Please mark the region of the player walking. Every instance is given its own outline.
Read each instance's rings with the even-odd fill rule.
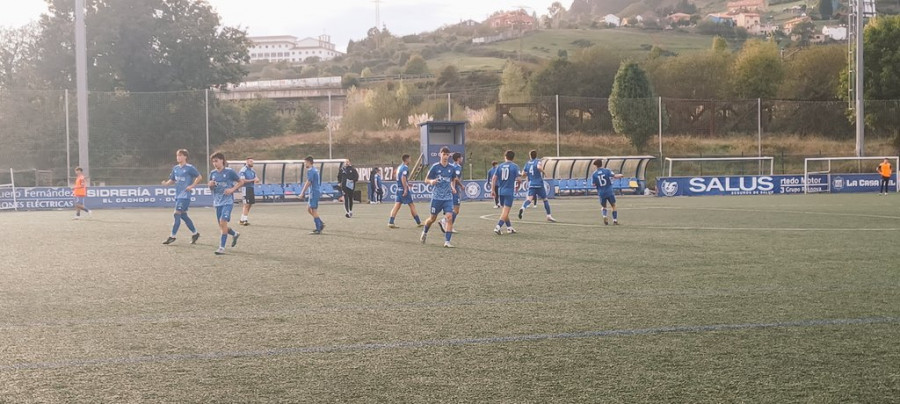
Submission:
[[[601,159],[597,159],[592,163],[597,169],[592,175],[592,185],[597,188],[599,198],[602,208],[602,214],[604,225],[609,225],[609,219],[607,215],[607,202],[609,202],[612,212],[613,224],[618,225],[616,204],[616,200],[612,184],[614,179],[623,178],[622,174],[614,173],[609,169],[602,167],[603,163]]]
[[[312,156],[308,156],[304,159],[307,170],[306,176],[307,180],[301,190],[299,197],[303,199],[308,188],[309,191],[308,213],[313,217],[315,228],[310,234],[315,235],[321,234],[325,226],[324,222],[320,218],[317,212],[318,204],[321,194],[321,181],[318,170],[314,167],[314,160]]]
[[[220,255],[225,254],[225,246],[228,235],[232,235],[232,240],[231,247],[235,247],[240,236],[240,233],[236,232],[228,226],[233,208],[234,200],[233,193],[237,191],[241,186],[243,182],[235,171],[231,168],[225,166],[226,160],[223,153],[217,151],[210,158],[215,169],[210,172],[210,179],[208,184],[213,192],[214,202],[213,204],[216,209],[217,220],[221,233],[220,246],[215,252],[216,255]]]
[[[462,180],[463,162],[462,153],[456,152],[451,155],[451,165],[454,169],[457,177],[452,185],[456,191],[453,195],[453,209],[452,220],[455,225],[460,211],[461,199],[463,192]],[[446,219],[442,219],[439,223],[441,230],[445,232]],[[454,227],[453,233],[457,232]]]
[[[166,245],[170,244],[176,240],[176,236],[182,222],[182,220],[192,233],[191,244],[195,244],[200,235],[187,213],[190,206],[192,191],[202,180],[202,176],[196,168],[192,165],[187,163],[189,156],[188,150],[184,149],[179,149],[176,153],[176,159],[177,163],[173,168],[168,179],[163,181],[162,185],[168,186],[174,184],[176,186],[175,209],[173,214],[174,220],[171,235],[162,243]]]
[[[442,212],[446,221],[444,247],[449,248],[455,247],[450,242],[453,230],[453,195],[457,192],[454,186],[456,177],[457,179],[455,168],[449,163],[450,149],[444,146],[440,151],[441,161],[432,165],[426,177],[425,183],[433,186],[431,209],[431,216],[425,221],[425,225],[420,237],[420,241],[424,244],[430,227],[437,219],[437,215]]]
[[[74,170],[76,177],[75,183],[73,189],[74,204],[76,213],[73,219],[80,219],[80,215],[81,211],[85,211],[88,215],[92,215],[91,211],[85,206],[86,194],[86,180],[83,174],[83,169],[77,166]]]
[[[505,151],[505,161],[497,166],[497,168],[492,179],[492,197],[498,195],[502,209],[498,223],[495,227],[494,232],[499,235],[502,234],[501,229],[504,224],[506,225],[508,234],[513,234],[517,232],[512,226],[509,217],[509,213],[512,206],[517,186],[517,180],[520,175],[519,167],[513,161],[515,154],[512,150]]]
[[[395,203],[390,214],[388,227],[394,229],[399,227],[395,223],[395,218],[402,204],[407,204],[414,219],[418,226],[421,227],[422,223],[417,213],[415,205],[413,201],[408,180],[410,154],[404,154],[401,158],[402,162],[397,169],[397,190],[395,198]]]
[[[255,203],[255,193],[254,184],[261,182],[253,168],[254,164],[253,158],[247,157],[244,167],[242,167],[239,173],[240,178],[244,181],[243,201],[242,214],[239,224],[246,226],[250,225],[248,217],[251,208]]]

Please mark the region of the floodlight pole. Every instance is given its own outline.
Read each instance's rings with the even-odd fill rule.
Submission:
[[[206,137],[206,155],[207,167],[206,171],[207,173],[211,172],[210,161],[211,152],[210,148],[209,131],[209,111],[210,107],[209,102],[209,89],[205,89],[205,115]]]
[[[85,15],[84,0],[75,0],[75,8],[74,12],[75,22],[76,83],[77,95],[79,165],[82,169],[85,176],[90,178],[89,155],[88,108],[87,77],[86,36]]]
[[[864,46],[863,35],[865,19],[865,0],[856,0],[856,39],[855,60],[856,64],[855,69],[855,87],[856,139],[856,157],[864,157],[864,134],[865,130],[864,115],[864,95],[863,46]]]
[[[70,136],[69,103],[69,96],[68,89],[64,89],[64,101],[66,136],[66,170],[67,182],[66,184],[70,186],[72,184],[71,179],[71,175],[72,171],[70,155]]]
[[[555,104],[556,126],[557,148],[557,157],[560,157],[560,132],[559,109],[559,97],[558,93],[555,97]]]
[[[329,155],[329,159],[333,159],[332,152],[332,128],[333,124],[332,119],[332,96],[329,90],[328,97],[328,120],[327,124],[328,128],[328,133]]]

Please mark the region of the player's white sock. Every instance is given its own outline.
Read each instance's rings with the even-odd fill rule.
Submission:
[[[247,221],[248,219],[249,218],[245,215],[242,215],[240,220],[243,221]]]

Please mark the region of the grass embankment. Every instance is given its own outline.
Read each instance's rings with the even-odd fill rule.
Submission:
[[[472,178],[479,178],[484,176],[492,160],[502,161],[502,153],[509,148],[517,152],[516,162],[523,163],[529,150],[536,149],[541,156],[556,156],[557,140],[555,134],[538,132],[519,132],[471,128],[466,133],[467,163],[472,165]],[[349,133],[333,133],[331,154],[336,158],[350,157],[358,166],[398,164],[402,154],[409,153],[415,161],[420,149],[419,132],[415,128],[400,131]],[[775,173],[802,173],[804,157],[835,156],[854,156],[855,140],[837,141],[823,138],[767,134],[761,139],[762,155],[775,157]],[[320,159],[328,156],[328,133],[319,133],[289,135],[264,139],[240,139],[227,143],[220,148],[228,155],[250,155],[257,159],[302,159],[308,154]],[[707,138],[684,136],[663,136],[663,157],[757,156],[758,151],[757,136],[734,136]],[[616,156],[645,154],[659,156],[658,138],[651,139],[644,153],[638,153],[623,136],[614,135],[561,134],[559,142],[560,156]],[[896,150],[888,139],[867,139],[866,156],[896,155]],[[659,161],[653,161],[648,169],[648,180],[654,179],[659,171]],[[704,169],[707,174],[715,169],[714,164],[708,162]],[[685,175],[698,174],[694,172],[681,172]],[[684,166],[682,170],[689,171],[691,167]]]

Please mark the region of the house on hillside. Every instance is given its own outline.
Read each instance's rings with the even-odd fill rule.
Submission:
[[[744,11],[753,12],[763,11],[767,9],[767,0],[738,0],[738,1],[727,2],[727,9],[731,12],[740,12]]]
[[[689,22],[691,19],[691,15],[684,13],[674,13],[667,16],[666,15],[666,19],[669,23],[674,24]]]
[[[609,26],[614,27],[620,27],[622,22],[621,19],[613,14],[609,14],[605,16],[604,16],[602,20],[605,23]]]
[[[252,36],[247,38],[252,42],[249,50],[251,63],[258,62],[276,62],[303,63],[307,58],[315,57],[321,60],[330,60],[344,54],[336,49],[329,35],[321,35],[317,38],[308,37],[300,40],[296,37],[287,35],[281,36]]]
[[[735,25],[734,17],[727,14],[716,13],[712,14],[707,14],[706,20],[713,22],[713,23],[726,25],[734,27]]]
[[[759,35],[761,26],[760,19],[760,15],[757,13],[738,13],[733,16],[736,26],[746,29],[749,34],[754,35]]]
[[[806,16],[802,16],[790,20],[784,23],[783,30],[784,34],[791,34],[795,27],[800,24],[811,21],[810,17]]]
[[[830,27],[826,26],[822,30],[822,34],[826,37],[836,41],[846,41],[848,38],[848,28],[845,26]]]
[[[529,31],[537,28],[537,22],[535,18],[527,13],[524,9],[518,9],[520,10],[500,12],[494,14],[485,21],[487,25],[493,28],[514,28]]]

